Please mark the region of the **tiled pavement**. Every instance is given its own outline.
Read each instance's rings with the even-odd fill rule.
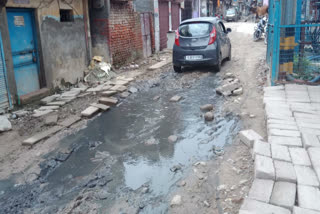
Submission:
[[[253,134],[248,135],[248,132],[239,133],[241,140],[248,145],[248,140],[254,141],[253,150],[253,157],[255,161],[255,179],[248,196],[241,207],[240,214],[264,214],[268,213],[279,214],[320,214],[320,122],[320,86],[292,85],[265,87],[264,90],[265,118],[266,119],[268,132],[268,142],[263,142],[260,137]]]

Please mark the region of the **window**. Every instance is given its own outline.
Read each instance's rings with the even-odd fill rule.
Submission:
[[[60,9],[60,22],[72,22],[74,21],[73,12],[72,10],[66,9]]]
[[[212,30],[212,24],[203,22],[199,22],[197,23],[188,23],[183,25],[179,27],[179,34],[184,37],[196,37],[209,35]]]
[[[221,32],[222,32],[226,33],[225,26],[224,27],[223,23],[219,22],[218,25],[221,30]]]

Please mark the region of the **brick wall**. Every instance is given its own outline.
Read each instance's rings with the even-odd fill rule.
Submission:
[[[139,58],[142,57],[143,49],[141,27],[140,18],[139,14],[134,12],[132,2],[111,2],[110,8],[109,27],[110,32],[109,36],[110,40],[109,42],[110,46],[110,53],[112,57],[113,64],[119,65],[127,63]]]

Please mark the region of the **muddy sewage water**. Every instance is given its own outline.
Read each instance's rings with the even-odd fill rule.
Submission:
[[[240,126],[238,118],[231,114],[223,114],[223,98],[216,94],[214,89],[218,86],[220,81],[215,73],[200,73],[197,81],[191,78],[187,81],[190,87],[179,87],[179,80],[189,73],[176,74],[168,72],[155,79],[135,84],[139,92],[131,95],[118,106],[107,112],[103,113],[88,123],[86,128],[63,139],[59,144],[63,147],[68,148],[70,152],[58,153],[54,152],[46,156],[46,161],[41,164],[42,171],[35,180],[24,185],[17,185],[13,183],[16,177],[0,182],[0,213],[22,213],[26,210],[37,213],[57,213],[68,203],[85,191],[93,191],[97,196],[95,201],[104,213],[114,213],[115,208],[119,214],[122,210],[120,201],[125,201],[131,209],[136,209],[136,213],[166,213],[174,190],[178,182],[192,172],[192,165],[198,161],[204,161],[215,158],[214,148],[222,148],[226,145],[231,143]],[[211,122],[205,122],[199,107],[209,103],[215,104],[215,120]],[[183,96],[182,100],[178,102],[169,102],[170,98],[175,95]],[[179,139],[174,143],[168,141],[169,135],[176,135]],[[154,96],[160,96],[159,100],[154,100]],[[129,208],[123,207],[123,214]]]

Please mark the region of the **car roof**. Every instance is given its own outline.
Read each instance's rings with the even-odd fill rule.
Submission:
[[[185,20],[182,22],[180,23],[183,24],[193,22],[209,22],[214,24],[218,22],[220,19],[216,17],[201,17],[197,18],[194,18]]]

